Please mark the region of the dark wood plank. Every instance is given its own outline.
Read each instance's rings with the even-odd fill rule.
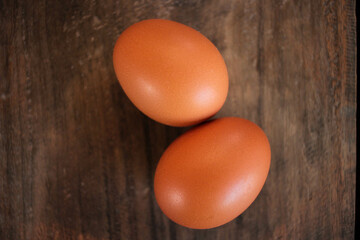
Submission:
[[[273,0],[241,1],[131,1],[127,0],[81,1],[9,1],[0,2],[0,239],[254,239],[349,239],[354,238],[356,157],[355,137],[356,102],[355,57],[355,1],[338,0],[316,1],[277,1]],[[112,52],[115,40],[125,28],[138,21],[150,18],[165,18],[181,22],[195,28],[212,40],[222,53],[228,66],[230,81],[229,97],[217,116],[237,116],[249,119],[262,126],[269,138],[272,149],[272,162],[269,177],[258,199],[237,219],[219,228],[201,231],[186,229],[171,222],[162,214],[155,201],[152,184],[156,164],[165,148],[186,129],[168,127],[157,123],[142,115],[129,101],[118,84],[112,66]]]

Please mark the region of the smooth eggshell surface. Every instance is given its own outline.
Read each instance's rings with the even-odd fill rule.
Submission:
[[[189,126],[203,121],[215,114],[223,105],[227,96],[228,88],[228,77],[226,65],[221,55],[215,46],[204,36],[199,32],[185,25],[169,20],[152,19],[139,22],[126,29],[119,37],[115,45],[113,56],[113,62],[116,75],[125,93],[138,109],[151,118],[161,123],[173,126]]]
[[[170,219],[179,224],[193,229],[206,229],[215,227],[225,224],[240,215],[255,199],[263,187],[269,171],[271,154],[268,140],[264,132],[253,122],[239,118],[221,118],[195,127],[176,139],[165,151],[158,164],[155,175],[154,188],[156,199],[161,209]]]

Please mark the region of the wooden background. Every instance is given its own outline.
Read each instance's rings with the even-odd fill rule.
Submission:
[[[355,4],[355,0],[303,0],[182,1],[178,0],[159,1],[104,0],[62,1],[45,1],[0,0],[0,239],[93,239],[207,239],[354,239],[355,209],[356,149],[355,144],[356,81]],[[229,95],[224,106],[217,116],[237,116],[249,119],[260,125],[268,135],[272,149],[272,162],[268,179],[260,195],[250,208],[234,221],[219,228],[208,230],[190,230],[172,223],[161,213],[153,195],[153,177],[156,164],[165,148],[186,129],[169,127],[154,122],[139,112],[126,97],[116,79],[112,64],[112,51],[116,39],[125,28],[136,22],[150,18],[163,18],[175,20],[197,29],[214,42],[223,55],[228,66],[230,81]]]

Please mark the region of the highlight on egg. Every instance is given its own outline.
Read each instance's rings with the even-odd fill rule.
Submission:
[[[226,65],[223,58],[217,48],[204,35],[192,28],[177,22],[161,19],[151,19],[135,23],[122,32],[115,44],[113,55],[113,63],[116,75],[124,91],[134,105],[143,113],[154,120],[167,125],[176,126],[190,126],[201,122],[213,116],[224,104],[228,91],[228,75]]]
[[[254,123],[244,119],[232,117],[214,120],[193,128],[176,139],[164,152],[157,166],[154,181],[154,189],[157,202],[164,214],[173,221],[185,227],[196,229],[208,229],[222,225],[234,219],[247,209],[260,193],[269,172],[271,155],[269,142],[263,130]]]

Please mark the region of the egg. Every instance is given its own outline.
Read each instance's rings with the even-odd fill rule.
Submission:
[[[225,101],[228,91],[228,75],[225,63],[219,51],[208,39],[199,32],[183,24],[168,20],[158,19],[151,19],[136,23],[126,29],[118,38],[115,45],[113,55],[113,63],[116,75],[124,91],[133,104],[143,113],[154,120],[170,126],[187,126],[199,123],[207,119],[219,111]]]
[[[198,229],[209,229],[225,224],[240,215],[256,199],[264,184],[269,171],[271,154],[268,140],[262,129],[252,122],[241,118],[230,117],[214,120],[193,128],[176,139],[164,152],[156,168],[154,180],[154,190],[157,203],[165,215],[176,223],[189,228]]]

